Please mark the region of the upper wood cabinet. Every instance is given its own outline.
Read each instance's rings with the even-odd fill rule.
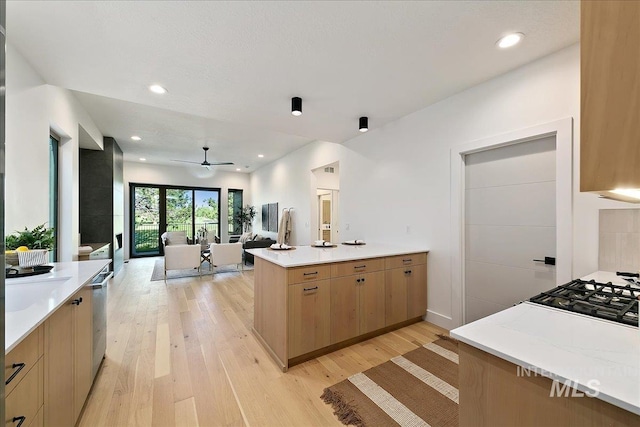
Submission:
[[[596,192],[615,199],[640,202],[608,192],[615,189],[640,189],[640,1],[588,1],[582,0],[581,5],[581,132],[580,191]]]

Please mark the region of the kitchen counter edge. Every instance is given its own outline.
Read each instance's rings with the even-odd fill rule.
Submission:
[[[334,263],[339,262],[382,257],[404,255],[416,253],[428,253],[429,249],[422,247],[408,247],[377,244],[355,245],[344,245],[338,244],[337,247],[329,248],[318,248],[310,246],[295,246],[296,249],[281,251],[264,248],[247,249],[246,251],[264,260],[285,268]]]

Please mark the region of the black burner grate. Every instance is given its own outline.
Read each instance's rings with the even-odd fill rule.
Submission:
[[[617,285],[610,283],[598,283],[593,280],[587,281],[576,279],[564,285],[559,286],[549,291],[540,294],[530,299],[531,302],[614,321],[634,326],[639,326],[638,313],[640,288],[629,285]]]

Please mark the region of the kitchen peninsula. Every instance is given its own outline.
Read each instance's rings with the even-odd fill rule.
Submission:
[[[426,315],[427,301],[427,248],[406,248],[377,244],[360,245],[340,245],[330,248],[299,246],[289,250],[255,249],[247,250],[255,256],[254,315],[254,333],[283,371],[296,364],[403,326],[420,321]]]

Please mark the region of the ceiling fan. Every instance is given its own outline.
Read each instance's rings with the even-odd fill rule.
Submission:
[[[171,161],[187,163],[198,164],[205,168],[209,170],[211,166],[228,165],[232,165],[235,163],[231,162],[218,162],[210,163],[207,159],[207,152],[210,148],[205,146],[201,148],[204,150],[204,161],[200,163],[198,162],[189,161],[181,160],[173,160]]]

